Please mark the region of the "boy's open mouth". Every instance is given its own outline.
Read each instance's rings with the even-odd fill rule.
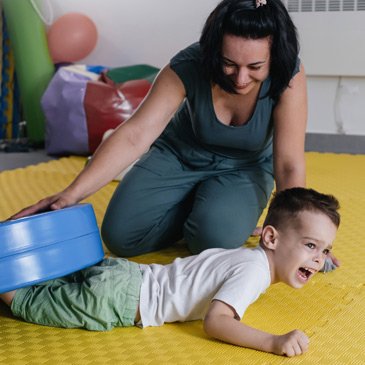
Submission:
[[[306,267],[300,267],[298,271],[298,275],[301,276],[299,277],[306,281],[310,279],[311,275],[312,277],[316,271],[314,269]]]

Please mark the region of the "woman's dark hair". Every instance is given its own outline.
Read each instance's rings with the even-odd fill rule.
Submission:
[[[289,220],[297,217],[299,213],[304,211],[319,212],[325,214],[333,223],[337,228],[340,224],[340,215],[338,211],[340,207],[337,199],[332,195],[323,194],[311,189],[297,187],[288,189],[275,193],[270,203],[267,215],[263,225],[271,225],[278,229],[282,228],[288,225]]]
[[[210,80],[217,84],[228,93],[235,93],[234,86],[230,78],[225,75],[223,71],[222,42],[225,34],[243,37],[249,39],[257,39],[271,37],[271,57],[270,70],[271,86],[267,94],[276,101],[287,86],[291,80],[296,65],[299,48],[296,29],[286,9],[281,0],[266,0],[268,4],[256,7],[256,0],[222,0],[209,16],[204,26],[200,39],[204,67]]]

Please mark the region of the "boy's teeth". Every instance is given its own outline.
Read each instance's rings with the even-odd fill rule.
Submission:
[[[314,273],[314,270],[310,268],[305,267],[301,267],[299,270],[308,278],[310,275]]]

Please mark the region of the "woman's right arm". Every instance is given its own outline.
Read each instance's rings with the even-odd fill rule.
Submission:
[[[165,66],[160,72],[146,97],[132,116],[115,130],[112,135],[99,146],[90,162],[67,188],[56,194],[43,199],[37,203],[18,212],[10,219],[15,219],[42,211],[59,209],[79,202],[97,191],[108,183],[144,153],[161,134],[185,97],[185,89],[181,80],[169,66]]]

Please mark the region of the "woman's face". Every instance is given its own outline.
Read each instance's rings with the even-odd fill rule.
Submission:
[[[223,38],[222,48],[223,66],[223,71],[231,80],[237,94],[246,95],[261,85],[261,83],[269,76],[271,38],[269,37],[257,39],[249,39],[229,34],[225,34]]]

